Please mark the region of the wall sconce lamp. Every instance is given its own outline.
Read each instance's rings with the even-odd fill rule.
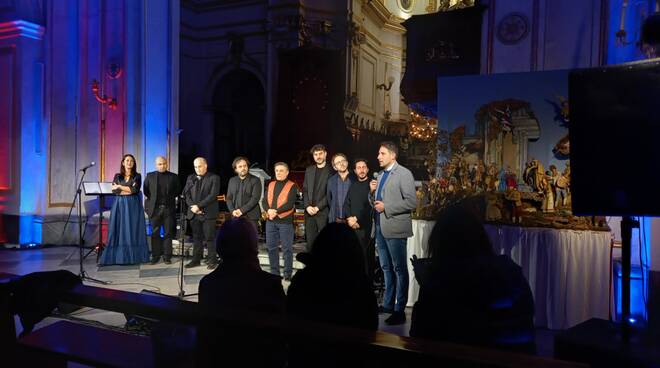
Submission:
[[[92,91],[97,101],[102,104],[107,104],[109,109],[114,110],[118,109],[117,108],[117,102],[116,98],[107,97],[106,95],[101,96],[99,92],[100,90],[99,83],[97,80],[93,80],[92,83]]]
[[[393,76],[389,76],[388,79],[388,85],[384,84],[384,83],[376,85],[376,89],[382,89],[386,91],[389,91],[391,88],[394,82],[394,78]]]

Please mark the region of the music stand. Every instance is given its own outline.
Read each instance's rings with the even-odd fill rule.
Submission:
[[[105,246],[103,242],[103,235],[102,231],[103,225],[104,199],[106,196],[113,195],[112,188],[112,182],[83,182],[83,188],[86,196],[97,196],[99,200],[99,238],[98,242],[83,258],[87,258],[92,252],[97,251],[97,262]]]

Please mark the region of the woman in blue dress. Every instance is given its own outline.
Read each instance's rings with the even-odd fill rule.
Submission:
[[[143,207],[140,189],[141,185],[141,176],[136,169],[136,162],[134,156],[130,154],[125,154],[122,159],[120,172],[114,176],[112,188],[116,196],[111,209],[108,244],[103,251],[99,261],[99,265],[134,264],[149,262],[149,253]]]

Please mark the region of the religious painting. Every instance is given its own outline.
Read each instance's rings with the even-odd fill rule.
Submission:
[[[568,70],[542,72],[503,74],[438,78],[438,128],[437,157],[426,190],[428,194],[428,212],[436,211],[452,203],[469,197],[478,198],[485,221],[532,226],[542,226],[562,228],[596,229],[607,227],[597,219],[577,219],[571,215],[570,194],[570,145],[568,139],[569,111],[568,100]]]

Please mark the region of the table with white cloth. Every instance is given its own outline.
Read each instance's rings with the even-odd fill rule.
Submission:
[[[567,230],[563,229],[531,228],[497,225],[484,225],[496,253],[510,256],[521,268],[530,285],[535,300],[535,326],[553,329],[563,329],[568,328],[593,317],[607,319],[609,312],[609,289],[611,236],[609,232]],[[414,253],[419,259],[427,256],[427,243],[434,221],[413,220],[413,237],[408,238],[407,247],[409,259]],[[419,294],[419,285],[415,279],[412,264],[408,261],[408,268],[410,279],[408,306],[413,306]]]

